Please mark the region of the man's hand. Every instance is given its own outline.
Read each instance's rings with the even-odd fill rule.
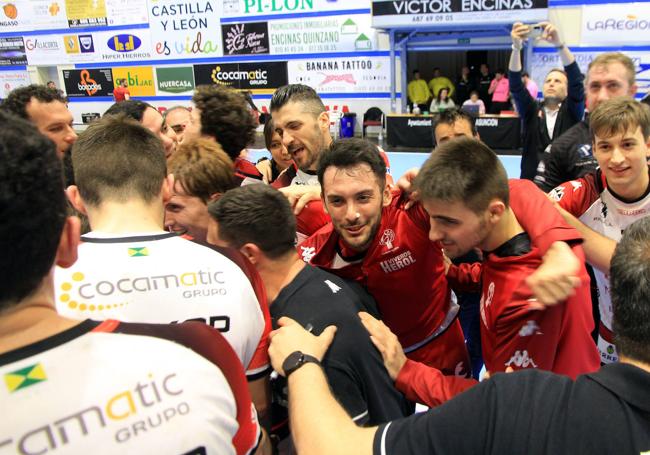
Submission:
[[[287,357],[293,352],[298,351],[311,355],[321,360],[324,356],[333,340],[337,328],[334,326],[327,326],[319,336],[313,335],[302,327],[299,323],[292,319],[287,317],[282,317],[277,321],[280,328],[271,332],[269,336],[271,343],[268,351],[271,359],[272,366],[280,375],[285,376],[284,372],[282,368],[282,364]]]
[[[263,159],[265,160],[260,161],[255,165],[257,169],[262,175],[264,183],[270,183],[272,178],[272,165],[271,160],[267,159]]]
[[[406,211],[417,202],[419,195],[417,191],[413,191],[413,186],[412,184],[419,172],[419,168],[415,167],[407,170],[399,179],[397,183],[397,187],[405,193],[409,193],[409,200],[405,206]]]
[[[530,306],[534,309],[543,309],[547,306],[554,305],[562,302],[575,293],[574,289],[579,286],[581,282],[577,274],[580,268],[580,262],[571,249],[565,242],[555,241],[544,256],[541,266],[526,279],[526,284],[530,287],[537,302],[532,302]]]
[[[531,27],[529,25],[517,22],[513,24],[511,31],[511,36],[512,42],[516,47],[521,48],[523,44],[523,42],[527,37],[530,32]]]
[[[287,198],[294,209],[294,214],[298,215],[307,204],[311,201],[320,199],[321,189],[319,185],[291,185],[280,189],[280,190]]]
[[[406,357],[403,351],[402,347],[397,338],[383,322],[376,319],[366,312],[359,312],[359,316],[364,326],[370,334],[370,339],[381,354],[386,368],[391,378],[395,381],[400,371],[406,362]]]
[[[563,44],[561,38],[557,29],[554,25],[549,22],[540,22],[539,25],[544,27],[543,33],[540,39],[548,42],[554,46],[557,47]]]

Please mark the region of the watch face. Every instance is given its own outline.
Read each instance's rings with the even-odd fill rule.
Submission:
[[[288,356],[284,361],[282,366],[286,376],[287,375],[298,367],[302,364],[303,357],[303,353],[299,351],[295,351]]]

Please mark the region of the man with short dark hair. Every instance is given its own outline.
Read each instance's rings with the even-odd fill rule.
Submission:
[[[71,453],[111,452],[148,453],[189,453],[200,447],[211,452],[245,455],[256,449],[260,433],[240,362],[233,350],[217,331],[197,323],[177,325],[131,324],[112,320],[101,323],[87,319],[81,321],[61,317],[55,310],[53,266],[70,267],[76,262],[80,220],[66,216],[66,202],[62,186],[61,167],[54,145],[26,121],[0,111],[0,122],[7,127],[0,131],[0,212],[2,217],[0,271],[0,374],[2,378],[2,409],[12,410],[11,418],[4,419],[0,433],[0,446],[6,451],[22,453],[62,448]],[[135,438],[131,428],[144,428],[143,413],[146,408],[150,425]],[[192,438],[177,437],[188,428],[192,428]]]
[[[181,144],[184,138],[184,131],[191,121],[191,110],[184,106],[175,106],[166,110],[163,115],[164,122],[166,126],[174,131],[176,135],[178,143]]]
[[[190,122],[185,129],[184,139],[206,137],[218,142],[233,162],[235,167],[235,178],[237,185],[256,183],[262,183],[262,176],[253,163],[240,156],[247,146],[253,141],[257,124],[251,114],[247,101],[243,95],[231,88],[215,85],[204,85],[197,87],[192,98],[194,105],[190,115]]]
[[[332,391],[352,419],[359,425],[370,425],[406,416],[411,413],[410,404],[395,389],[383,366],[381,358],[368,337],[356,314],[360,310],[375,312],[375,304],[370,295],[359,286],[320,269],[305,264],[297,254],[294,243],[296,225],[290,204],[280,192],[266,185],[251,185],[229,191],[208,207],[211,217],[209,241],[218,245],[236,248],[249,258],[261,275],[271,304],[270,309],[273,321],[287,315],[318,332],[333,323],[340,328],[339,334],[323,364]],[[286,403],[286,381],[273,384],[280,403]],[[286,419],[286,411],[282,405],[281,420],[274,416],[275,425]]]
[[[239,254],[230,256],[164,231],[164,206],[169,200],[174,177],[167,174],[167,166],[160,139],[140,124],[124,116],[106,116],[88,126],[73,148],[72,155],[77,185],[68,188],[68,195],[75,208],[88,216],[92,231],[83,236],[77,264],[69,269],[57,269],[55,277],[59,312],[77,318],[91,316],[96,319],[119,318],[126,321],[167,323],[198,320],[221,330],[242,360],[250,380],[261,388],[268,366],[266,344],[270,323],[263,290],[250,274],[245,260]]]
[[[523,124],[523,147],[521,167],[521,178],[533,180],[539,162],[551,142],[581,120],[584,112],[585,104],[585,94],[582,74],[574,56],[562,41],[555,26],[547,21],[537,24],[544,27],[541,38],[556,47],[565,70],[553,69],[547,74],[542,87],[543,101],[538,103],[525,86],[522,77],[521,51],[523,43],[531,32],[532,25],[515,22],[511,28],[512,48],[509,65],[509,74],[510,90]]]
[[[434,129],[435,142],[439,145],[457,137],[471,137],[481,139],[475,125],[474,117],[462,110],[454,108],[440,112],[436,117]]]
[[[131,99],[120,102],[116,102],[106,111],[104,115],[118,115],[123,114],[132,119],[136,120],[153,133],[161,140],[164,147],[166,158],[170,157],[176,149],[176,139],[174,131],[169,132],[159,111],[148,103],[138,100],[129,100]]]
[[[0,106],[1,109],[33,123],[41,133],[54,142],[59,158],[63,158],[77,138],[77,135],[73,128],[73,116],[67,107],[65,98],[56,90],[41,85],[34,84],[13,89]]]
[[[573,381],[566,377],[536,370],[496,375],[436,409],[374,428],[357,428],[331,396],[322,371],[314,363],[306,363],[291,372],[284,370],[293,363],[284,361],[295,351],[321,359],[335,335],[335,327],[328,327],[317,338],[288,318],[278,321],[281,328],[273,333],[270,354],[275,370],[288,375],[290,421],[298,452],[312,455],[367,454],[398,455],[441,453],[468,454],[482,453],[515,454],[638,454],[650,451],[650,324],[650,282],[650,219],[646,218],[628,227],[612,259],[611,278],[615,326],[621,338],[616,339],[621,356],[621,363],[602,366],[598,372],[582,375]]]
[[[535,182],[543,191],[548,192],[562,183],[582,177],[596,170],[598,164],[592,149],[592,138],[589,131],[589,119],[588,116],[568,130],[553,142],[543,155],[539,164],[535,178]],[[636,70],[635,65],[631,58],[621,52],[607,52],[596,56],[589,64],[585,82],[586,88],[587,107],[593,112],[602,102],[621,97],[634,97],[638,88],[635,82]]]

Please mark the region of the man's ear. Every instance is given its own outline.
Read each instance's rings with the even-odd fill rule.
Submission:
[[[80,195],[77,185],[70,185],[65,191],[68,199],[71,204],[77,212],[87,215],[87,213],[84,202]]]
[[[390,186],[387,182],[384,187],[383,194],[383,206],[386,207],[391,204],[392,198],[392,193],[390,187]]]
[[[239,249],[242,254],[247,257],[252,264],[256,266],[259,265],[263,255],[263,253],[258,246],[252,243],[247,243],[242,245]]]
[[[319,126],[322,131],[328,131],[329,133],[330,123],[330,117],[329,112],[325,111],[324,111],[319,114],[319,115],[317,119]]]
[[[224,194],[222,193],[218,192],[210,195],[208,202],[208,204],[217,200]]]
[[[76,216],[72,216],[66,218],[57,249],[55,264],[63,268],[70,268],[77,260],[77,250],[80,240],[80,220]]]
[[[162,183],[161,189],[161,193],[163,204],[164,206],[172,198],[175,181],[173,174],[168,174],[165,178]]]
[[[487,209],[489,216],[489,221],[495,225],[501,218],[506,210],[506,206],[504,202],[497,199],[493,199],[489,204]]]

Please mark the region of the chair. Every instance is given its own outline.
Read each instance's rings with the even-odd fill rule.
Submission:
[[[363,116],[362,127],[362,139],[366,134],[366,128],[370,126],[376,126],[380,127],[380,136],[383,131],[385,118],[383,111],[377,107],[371,107],[365,112]]]

